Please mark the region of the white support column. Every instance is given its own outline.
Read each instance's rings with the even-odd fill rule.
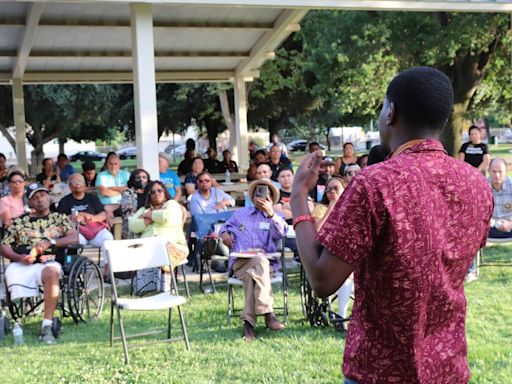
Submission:
[[[22,79],[13,79],[12,86],[13,109],[14,121],[15,125],[16,153],[19,167],[20,167],[27,172],[28,168],[26,152],[26,139],[25,116],[24,101],[23,84]]]
[[[159,178],[158,161],[158,138],[156,92],[154,48],[152,10],[150,4],[138,4],[131,4],[131,24],[132,38],[134,102],[137,152],[137,166],[146,170],[154,180]]]
[[[237,76],[234,80],[234,93],[235,109],[236,131],[236,147],[233,148],[233,156],[239,165],[239,169],[247,170],[249,166],[248,139],[247,109],[246,84],[243,77]]]

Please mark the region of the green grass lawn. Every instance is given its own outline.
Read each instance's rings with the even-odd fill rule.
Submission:
[[[37,340],[41,317],[25,320],[24,327],[26,345],[19,348],[12,347],[12,335],[8,336],[0,347],[1,374],[0,383],[45,383],[156,383],[340,383],[343,378],[340,371],[344,339],[332,329],[313,329],[302,320],[297,279],[292,277],[290,292],[290,313],[288,327],[279,334],[264,330],[262,318],[257,329],[257,341],[249,344],[241,340],[241,321],[236,317],[231,326],[226,323],[226,306],[227,296],[225,287],[220,287],[217,294],[201,295],[194,284],[192,296],[184,307],[192,351],[186,352],[183,342],[152,345],[130,351],[131,365],[125,367],[120,343],[110,349],[108,341],[108,326],[109,310],[106,304],[100,320],[76,326],[70,319],[64,319],[64,330],[56,346],[41,346]],[[468,303],[467,332],[469,361],[472,373],[471,383],[512,383],[512,267],[482,267],[480,279],[465,287]],[[129,331],[140,331],[143,327],[165,323],[165,314],[127,313],[125,318]],[[501,259],[512,253],[512,247],[496,246],[486,250],[486,259]],[[241,305],[242,292],[237,290],[237,304]],[[175,332],[179,334],[179,324],[175,315]],[[280,302],[280,293],[275,293],[276,304]]]

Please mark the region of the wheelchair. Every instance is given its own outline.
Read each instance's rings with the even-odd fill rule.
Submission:
[[[85,322],[99,318],[103,307],[104,299],[104,283],[102,273],[98,265],[82,255],[83,245],[72,245],[57,253],[56,261],[62,265],[63,274],[60,280],[60,298],[57,308],[60,312],[62,318],[71,317],[75,323]],[[14,321],[38,314],[42,312],[44,302],[41,289],[39,296],[33,297],[19,298],[12,300],[5,282],[5,299],[1,306],[7,307],[11,316]],[[56,316],[53,326],[53,333],[57,336],[60,330],[60,321]],[[4,258],[0,256],[0,270],[4,272]]]
[[[344,318],[340,316],[332,309],[333,303],[337,299],[337,295],[334,295],[328,298],[319,298],[313,290],[307,278],[304,268],[301,265],[300,272],[300,292],[302,312],[305,318],[310,324],[313,327],[328,327],[332,324],[336,330],[340,330],[344,329],[344,323],[349,322],[351,318]]]

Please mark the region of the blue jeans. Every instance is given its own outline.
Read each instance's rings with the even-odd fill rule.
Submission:
[[[358,384],[357,382],[348,378],[345,378],[344,380],[344,384]]]

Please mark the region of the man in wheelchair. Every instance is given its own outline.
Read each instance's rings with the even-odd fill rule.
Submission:
[[[23,297],[33,297],[39,295],[39,287],[43,286],[44,298],[44,316],[40,336],[42,343],[51,344],[56,341],[52,331],[52,324],[54,313],[58,303],[60,287],[59,282],[62,268],[60,263],[55,260],[55,254],[53,248],[65,247],[78,242],[78,236],[72,223],[66,215],[50,212],[50,198],[48,190],[38,183],[34,183],[27,188],[26,195],[32,212],[15,219],[6,232],[0,247],[0,253],[11,261],[5,272],[7,286],[12,300]]]
[[[277,320],[273,313],[273,300],[271,282],[271,272],[278,272],[279,264],[277,258],[270,260],[262,254],[277,252],[276,242],[280,240],[286,235],[288,227],[284,219],[273,211],[273,205],[277,203],[279,196],[279,192],[270,179],[255,180],[249,187],[248,194],[255,206],[238,209],[233,216],[221,227],[220,234],[223,241],[231,250],[228,267],[230,273],[244,282],[244,294],[245,304],[241,316],[243,323],[243,337],[248,341],[252,341],[255,337],[256,315],[265,314],[265,322],[268,329],[277,331],[282,330],[285,326]],[[236,257],[232,255],[237,253],[241,257]]]

